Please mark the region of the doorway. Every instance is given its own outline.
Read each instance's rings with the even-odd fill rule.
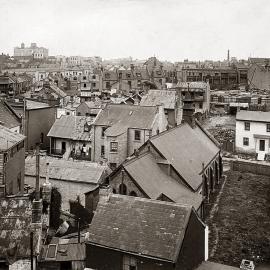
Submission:
[[[265,140],[259,140],[259,151],[265,151]]]
[[[66,142],[62,142],[62,152],[64,153],[66,150]]]

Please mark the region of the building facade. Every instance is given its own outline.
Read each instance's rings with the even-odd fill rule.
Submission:
[[[25,47],[25,44],[23,43],[22,42],[20,47],[15,47],[14,50],[14,56],[15,58],[26,57],[32,57],[35,59],[43,59],[48,57],[48,49],[47,49],[43,47],[38,47],[36,43],[31,43],[31,46],[29,47]]]

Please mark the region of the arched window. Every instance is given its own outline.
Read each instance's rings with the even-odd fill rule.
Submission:
[[[125,184],[120,184],[119,189],[119,194],[126,195],[127,193],[127,188]]]
[[[137,193],[135,191],[131,191],[129,195],[132,196],[137,197]]]

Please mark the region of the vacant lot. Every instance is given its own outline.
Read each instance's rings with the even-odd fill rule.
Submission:
[[[270,177],[246,173],[242,173],[231,171],[226,172],[227,178],[221,190],[220,194],[216,193],[213,200],[206,207],[209,213],[206,221],[209,225],[210,232],[209,243],[209,256],[211,260],[226,264],[232,265],[239,267],[240,263],[243,258],[249,259],[255,261],[257,265],[263,262],[270,262]]]

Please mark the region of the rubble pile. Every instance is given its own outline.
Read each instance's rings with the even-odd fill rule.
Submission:
[[[208,129],[208,130],[220,144],[223,144],[229,142],[234,142],[235,136],[235,131],[231,129],[219,127],[214,128]]]

